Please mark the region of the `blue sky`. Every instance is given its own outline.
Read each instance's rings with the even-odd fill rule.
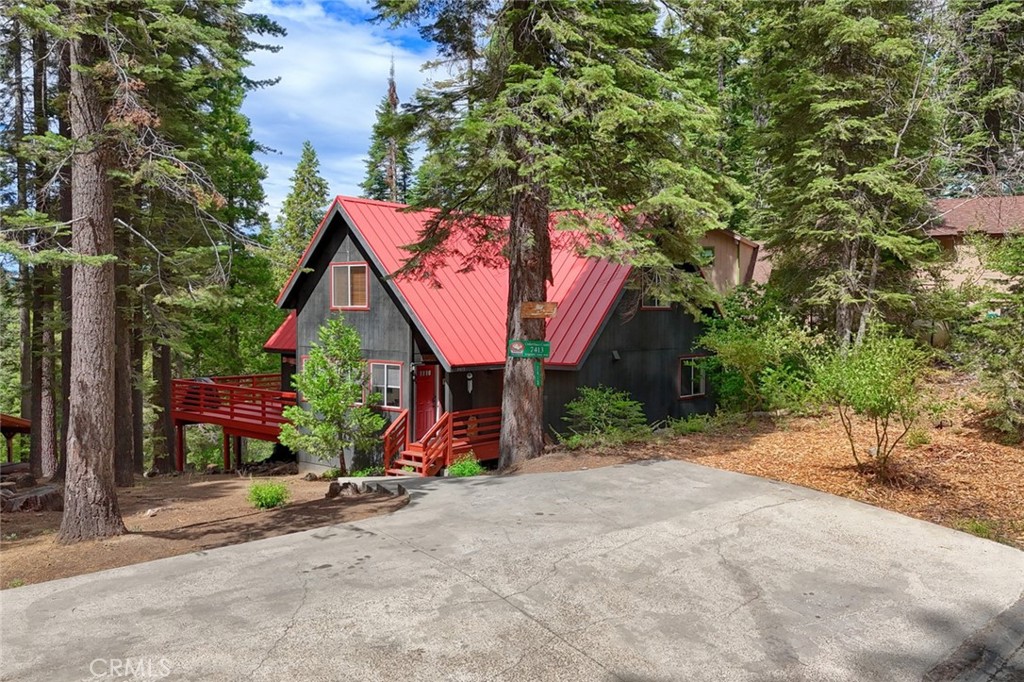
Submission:
[[[268,15],[286,29],[289,35],[276,41],[283,48],[275,54],[261,52],[252,56],[253,66],[246,72],[254,79],[280,77],[278,85],[248,94],[242,110],[251,120],[255,139],[278,152],[257,157],[268,167],[268,177],[264,184],[270,217],[274,220],[285,195],[304,140],[310,140],[319,155],[322,176],[327,180],[332,194],[358,195],[376,107],[385,93],[391,57],[395,60],[396,84],[403,103],[427,80],[421,64],[433,57],[433,49],[411,29],[393,31],[385,24],[374,24],[370,0],[251,0],[245,11]]]

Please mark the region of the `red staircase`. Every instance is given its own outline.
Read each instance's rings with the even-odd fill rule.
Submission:
[[[467,453],[472,452],[476,459],[482,461],[497,459],[501,420],[500,408],[495,407],[444,413],[425,435],[417,442],[408,442],[408,411],[404,409],[384,434],[384,465],[387,476],[433,476]]]

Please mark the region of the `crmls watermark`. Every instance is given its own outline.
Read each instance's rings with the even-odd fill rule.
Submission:
[[[99,658],[93,660],[88,667],[92,676],[91,680],[152,680],[166,678],[171,674],[171,662],[166,658],[156,658],[145,658],[105,659]]]

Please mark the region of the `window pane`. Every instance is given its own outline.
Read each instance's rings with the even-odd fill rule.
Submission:
[[[387,385],[390,387],[400,387],[400,365],[387,365]]]
[[[349,270],[351,278],[350,282],[351,284],[350,290],[351,298],[349,305],[353,307],[367,307],[368,303],[367,286],[367,268],[364,264],[359,266],[350,266]]]
[[[385,365],[381,364],[373,364],[371,367],[371,390],[374,392],[380,392],[383,390],[385,374]]]
[[[680,374],[681,378],[680,383],[680,396],[689,396],[694,394],[693,387],[693,371],[692,362],[688,360],[683,360],[681,363]]]
[[[349,300],[349,287],[348,266],[334,266],[333,271],[333,288],[332,307],[346,307],[350,305]]]
[[[393,387],[389,386],[385,394],[385,406],[390,407],[400,407],[401,403],[400,389],[396,386]]]

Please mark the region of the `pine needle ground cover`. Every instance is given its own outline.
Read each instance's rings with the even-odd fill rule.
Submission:
[[[894,457],[895,483],[883,484],[857,473],[843,428],[836,416],[797,418],[778,423],[763,419],[730,423],[719,429],[682,436],[674,435],[645,444],[623,448],[574,451],[553,451],[518,468],[520,473],[578,470],[644,460],[677,459],[794,484],[838,495],[1024,548],[1024,445],[1004,443],[997,432],[987,430],[976,383],[969,377],[949,373],[932,376],[926,387],[932,398],[946,401],[951,407],[939,418],[923,415],[919,428],[928,435],[915,447],[901,447]],[[868,422],[857,423],[865,442],[869,439]]]

